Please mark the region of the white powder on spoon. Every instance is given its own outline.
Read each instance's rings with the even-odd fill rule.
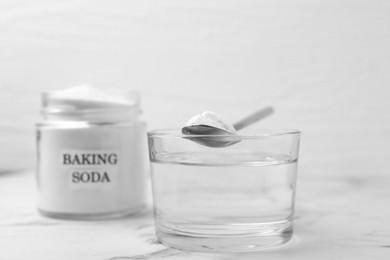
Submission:
[[[231,123],[223,119],[221,116],[214,112],[210,111],[206,111],[204,112],[196,115],[189,120],[185,125],[186,126],[204,125],[209,126],[215,127],[226,131],[232,134],[237,134],[236,130]]]

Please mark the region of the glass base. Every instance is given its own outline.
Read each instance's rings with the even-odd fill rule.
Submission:
[[[167,246],[179,249],[198,252],[213,253],[234,253],[251,252],[265,250],[273,250],[284,246],[290,241],[293,235],[292,221],[287,222],[262,223],[250,224],[237,224],[215,225],[206,225],[180,224],[174,225],[170,224],[169,227],[156,224],[157,234],[158,240],[163,244]]]
[[[124,211],[115,212],[101,213],[70,213],[54,212],[43,210],[38,208],[39,213],[47,217],[60,219],[77,220],[100,220],[113,219],[126,217],[126,216],[135,214],[140,213],[146,209],[146,206],[139,206],[141,207],[134,208]]]

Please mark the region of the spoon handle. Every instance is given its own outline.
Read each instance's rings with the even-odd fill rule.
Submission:
[[[274,111],[273,107],[267,107],[262,109],[261,109],[235,123],[233,125],[236,130],[240,130],[272,114]]]

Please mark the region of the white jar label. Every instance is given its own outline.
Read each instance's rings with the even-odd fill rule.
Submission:
[[[64,173],[68,175],[68,183],[71,189],[110,189],[115,186],[118,180],[120,157],[118,151],[98,150],[62,150],[60,158],[60,166],[64,169]]]

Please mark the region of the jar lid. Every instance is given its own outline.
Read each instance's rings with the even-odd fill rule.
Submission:
[[[112,122],[136,119],[140,113],[140,97],[138,92],[121,89],[105,89],[93,87],[89,85],[82,85],[65,89],[46,92],[42,92],[42,114],[46,120],[62,121],[63,120],[85,121],[92,122]]]

